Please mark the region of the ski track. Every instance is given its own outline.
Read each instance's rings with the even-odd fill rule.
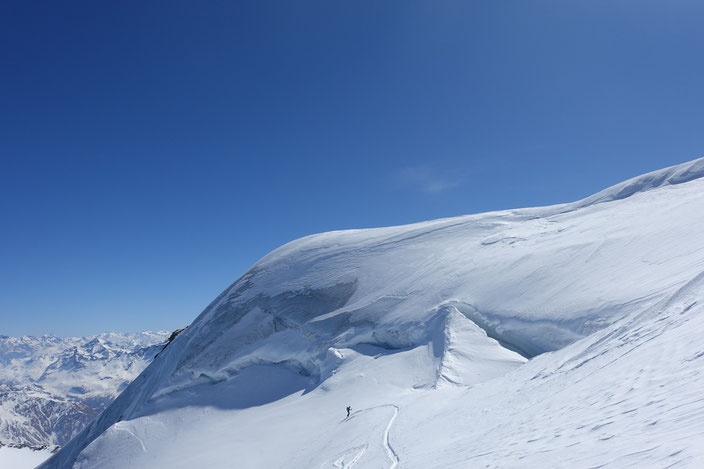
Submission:
[[[393,404],[389,404],[385,406],[393,407],[394,413],[389,422],[385,430],[384,435],[384,445],[386,449],[388,455],[392,461],[390,469],[395,469],[397,466],[400,460],[397,454],[390,444],[389,440],[389,436],[390,430],[397,416],[399,411],[399,407]]]
[[[128,433],[132,436],[139,442],[144,453],[148,452],[146,447],[142,439],[134,433],[134,432],[127,428],[124,428],[116,426],[115,427],[116,430],[123,431]]]
[[[355,464],[359,460],[366,450],[367,445],[363,445],[361,446],[355,447],[344,452],[335,458],[333,458],[333,466],[337,469],[352,469]],[[344,462],[344,457],[351,453],[356,453],[354,457],[347,463]]]
[[[394,469],[398,466],[400,459],[398,455],[391,445],[389,439],[390,430],[399,412],[399,407],[394,404],[383,404],[381,405],[355,411],[349,418],[345,418],[342,422],[352,419],[357,415],[365,412],[384,407],[393,407],[394,412],[385,429],[382,443],[391,462],[389,469]],[[357,456],[347,468],[351,468],[359,458]]]

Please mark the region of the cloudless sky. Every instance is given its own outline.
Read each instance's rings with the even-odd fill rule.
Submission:
[[[9,0],[0,2],[0,335],[85,335],[99,332],[172,329],[188,325],[215,296],[265,253],[295,238],[321,231],[394,225],[477,212],[575,201],[630,177],[704,155],[704,3],[697,1],[446,1],[310,0],[69,2]]]

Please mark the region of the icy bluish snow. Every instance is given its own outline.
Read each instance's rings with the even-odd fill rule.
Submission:
[[[479,214],[398,227],[325,233],[294,241],[268,254],[222,294],[154,361],[90,427],[43,466],[87,468],[192,467],[340,468],[517,467],[703,467],[704,335],[704,158],[633,179],[573,204]],[[344,418],[346,405],[354,407],[350,418]]]

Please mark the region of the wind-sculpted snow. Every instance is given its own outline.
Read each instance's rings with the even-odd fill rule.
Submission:
[[[704,350],[701,339],[704,334],[704,274],[699,274],[669,297],[640,312],[630,314],[615,324],[561,350],[538,357],[517,371],[475,388],[465,389],[448,389],[443,401],[427,394],[406,409],[398,451],[412,461],[407,467],[681,467],[700,468],[704,459],[704,410],[701,392],[704,387]],[[412,430],[416,426],[422,426],[426,434],[463,435],[443,441],[439,448],[429,449]]]
[[[668,185],[682,184],[688,182],[704,177],[704,157],[688,163],[674,166],[646,174],[621,183],[598,193],[573,205],[581,208],[585,206],[627,198],[635,194],[640,193]]]
[[[684,372],[699,367],[700,350],[692,339],[681,349],[674,343],[686,320],[694,332],[701,326],[691,315],[675,314],[685,290],[695,297],[702,294],[697,278],[704,269],[704,159],[636,178],[573,204],[479,214],[398,227],[324,233],[296,240],[265,256],[203,311],[118,398],[98,419],[43,467],[288,467],[474,467],[474,460],[496,467],[541,466],[536,452],[548,453],[547,466],[589,467],[607,463],[624,450],[599,429],[614,425],[623,432],[628,451],[651,456],[624,457],[617,466],[651,460],[655,463],[702,461],[692,442],[704,429],[691,412],[679,432],[672,424],[664,435],[646,420],[653,417],[644,398],[661,395],[660,384],[670,389],[669,370],[692,386],[702,384]],[[637,382],[638,371],[659,346],[672,352],[653,361],[652,380],[640,381],[632,391],[623,383],[624,401],[609,397],[599,383],[614,385],[611,369]],[[341,419],[346,404],[363,413],[350,420]],[[693,406],[690,393],[674,392],[682,405]],[[685,460],[664,453],[678,447]],[[600,417],[595,409],[613,416],[611,421]],[[676,413],[677,403],[662,408]],[[698,298],[689,310],[698,311]]]

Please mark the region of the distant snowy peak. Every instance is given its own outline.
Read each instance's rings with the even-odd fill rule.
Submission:
[[[145,332],[131,334],[109,333],[85,337],[58,337],[53,335],[13,337],[0,337],[0,382],[20,385],[30,382],[35,382],[47,387],[47,379],[50,375],[63,372],[74,373],[91,368],[85,372],[87,377],[102,368],[108,373],[113,373],[121,369],[126,370],[134,360],[142,360],[147,356],[158,352],[160,344],[164,344],[169,335],[168,331],[154,332]],[[107,375],[111,378],[120,378],[120,373]]]

